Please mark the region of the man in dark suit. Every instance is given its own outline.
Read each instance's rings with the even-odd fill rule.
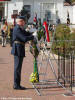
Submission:
[[[13,30],[13,44],[11,52],[11,54],[15,55],[14,56],[14,84],[13,88],[19,90],[20,89],[21,90],[26,89],[20,85],[21,79],[21,71],[22,67],[23,59],[25,56],[25,43],[30,40],[34,40],[34,36],[30,33],[25,31],[24,27],[25,23],[25,18],[23,16],[19,16],[16,21],[17,24],[16,25]]]

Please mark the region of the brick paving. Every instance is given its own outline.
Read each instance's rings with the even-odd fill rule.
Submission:
[[[58,95],[50,95],[40,96],[36,94],[38,93],[36,93],[34,88],[32,86],[29,81],[29,77],[33,70],[33,57],[30,53],[28,49],[28,45],[26,48],[26,57],[24,58],[22,72],[22,79],[21,84],[26,87],[26,90],[13,90],[13,71],[14,67],[12,66],[14,66],[13,57],[11,54],[11,48],[9,44],[8,43],[6,47],[2,47],[0,43],[0,100],[20,100],[18,99],[23,100],[75,100],[75,96],[62,96],[64,95],[60,94],[60,90]],[[52,88],[51,91],[49,90],[51,94]],[[56,89],[55,92],[57,93]]]

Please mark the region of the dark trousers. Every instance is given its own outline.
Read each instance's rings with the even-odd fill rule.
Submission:
[[[15,87],[20,86],[21,76],[21,72],[23,60],[23,57],[14,56],[14,85]]]

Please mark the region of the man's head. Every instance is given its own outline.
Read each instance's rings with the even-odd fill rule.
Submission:
[[[18,25],[23,26],[25,25],[25,17],[21,16],[19,16],[18,18],[17,16],[16,22]]]

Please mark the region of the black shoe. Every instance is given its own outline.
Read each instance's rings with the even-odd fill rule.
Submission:
[[[4,47],[6,46],[1,46]]]
[[[17,86],[17,87],[14,86],[13,88],[16,90],[25,90],[26,88],[21,86]]]

